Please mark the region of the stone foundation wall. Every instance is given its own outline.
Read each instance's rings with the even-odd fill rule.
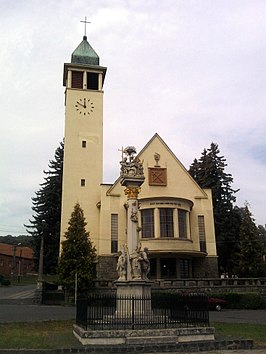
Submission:
[[[107,282],[111,282],[118,279],[118,275],[116,269],[117,262],[118,256],[110,255],[104,256],[98,256],[98,262],[96,267],[97,273],[97,281]],[[206,257],[204,258],[193,258],[193,278],[218,278],[218,257]]]
[[[110,255],[105,256],[98,256],[98,262],[96,267],[97,273],[97,282],[111,282],[118,279],[118,274],[116,270],[117,260],[118,256]],[[193,274],[194,278],[218,278],[218,257],[206,257],[204,258],[193,258]]]
[[[117,257],[111,255],[109,256],[98,256],[98,262],[96,266],[97,276],[97,280],[100,281],[113,281],[118,279],[118,275],[116,270],[117,258]]]

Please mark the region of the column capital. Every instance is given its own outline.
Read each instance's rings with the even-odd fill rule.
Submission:
[[[137,199],[138,197],[139,192],[140,194],[141,188],[139,187],[132,187],[128,186],[124,191],[127,196],[128,199]]]

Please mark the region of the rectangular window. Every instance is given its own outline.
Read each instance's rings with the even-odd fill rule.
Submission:
[[[83,89],[83,72],[81,71],[72,71],[72,81],[71,86],[72,88]]]
[[[176,278],[176,259],[174,258],[163,258],[160,260],[161,276],[163,278]]]
[[[149,259],[150,263],[150,268],[149,277],[152,278],[156,278],[157,276],[157,259],[155,258],[151,258]]]
[[[187,211],[180,209],[178,209],[178,225],[179,233],[178,237],[183,239],[187,239]]]
[[[165,237],[172,238],[174,237],[173,218],[173,209],[171,208],[161,208],[160,210],[159,208],[160,216],[160,237]]]
[[[80,185],[83,187],[84,187],[86,183],[85,179],[81,179]]]
[[[82,148],[86,148],[86,141],[83,140],[82,143]]]
[[[204,217],[203,215],[199,215],[198,218],[198,228],[199,232],[200,250],[202,252],[206,252],[206,239],[205,226],[205,222]]]
[[[95,73],[87,73],[87,89],[93,90],[97,90],[99,89],[98,86],[98,78],[99,74]]]
[[[189,260],[187,259],[180,259],[180,277],[183,278],[188,278],[190,277],[189,268]]]
[[[111,214],[111,253],[115,253],[118,252],[118,214]]]
[[[142,234],[142,238],[153,238],[154,236],[154,209],[145,209],[141,210],[141,220]]]

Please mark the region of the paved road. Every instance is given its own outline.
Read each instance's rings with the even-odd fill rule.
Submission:
[[[18,299],[33,298],[36,287],[36,285],[30,284],[32,285],[21,286],[1,287],[0,288],[0,300],[7,299]]]
[[[219,312],[215,311],[210,311],[210,322],[216,322],[237,323],[242,323],[261,324],[265,324],[266,326],[266,310],[223,310]]]
[[[42,305],[33,305],[31,300],[33,299],[36,287],[35,285],[28,285],[26,286],[2,287],[0,289],[0,323],[15,322],[45,321],[48,320],[62,320],[75,319],[75,307],[52,306]]]
[[[51,320],[67,320],[69,319],[74,321],[75,317],[75,307],[50,306],[44,305],[16,304],[7,303],[21,299],[30,299],[34,296],[35,286],[30,286],[4,288],[0,288],[0,323],[17,322],[42,321]],[[210,322],[244,323],[266,324],[266,310],[224,310],[220,312],[214,311],[210,312]],[[246,351],[238,350],[226,350],[212,351],[211,354],[250,354],[248,353],[257,354],[266,354],[266,349],[255,349]],[[210,354],[210,352],[202,352],[202,354]]]
[[[19,304],[13,303],[17,300],[29,300],[34,297],[35,285],[30,285],[28,286],[6,287],[0,287],[0,323],[7,322],[43,321],[48,320],[60,320],[75,319],[75,307],[49,306],[45,305]],[[224,310],[220,312],[214,311],[210,311],[210,322],[245,323],[262,324],[266,324],[266,310]]]
[[[35,321],[58,320],[62,320],[75,319],[75,307],[50,306],[44,305],[32,305],[0,304],[0,323],[15,322],[28,322]]]

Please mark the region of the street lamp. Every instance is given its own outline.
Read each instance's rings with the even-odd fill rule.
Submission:
[[[41,282],[42,282],[43,274],[43,258],[44,242],[44,238],[42,233],[41,237],[40,250],[39,260],[38,277],[38,281]]]
[[[21,269],[21,263],[22,259],[21,261],[22,255],[22,247],[20,250],[19,261],[18,276],[18,283],[20,283]],[[22,276],[23,274],[23,268],[22,270]]]
[[[40,246],[39,263],[38,272],[37,287],[38,289],[42,289],[43,283],[42,285],[43,279],[43,265],[44,247],[44,228],[45,220],[42,220],[41,240]]]

